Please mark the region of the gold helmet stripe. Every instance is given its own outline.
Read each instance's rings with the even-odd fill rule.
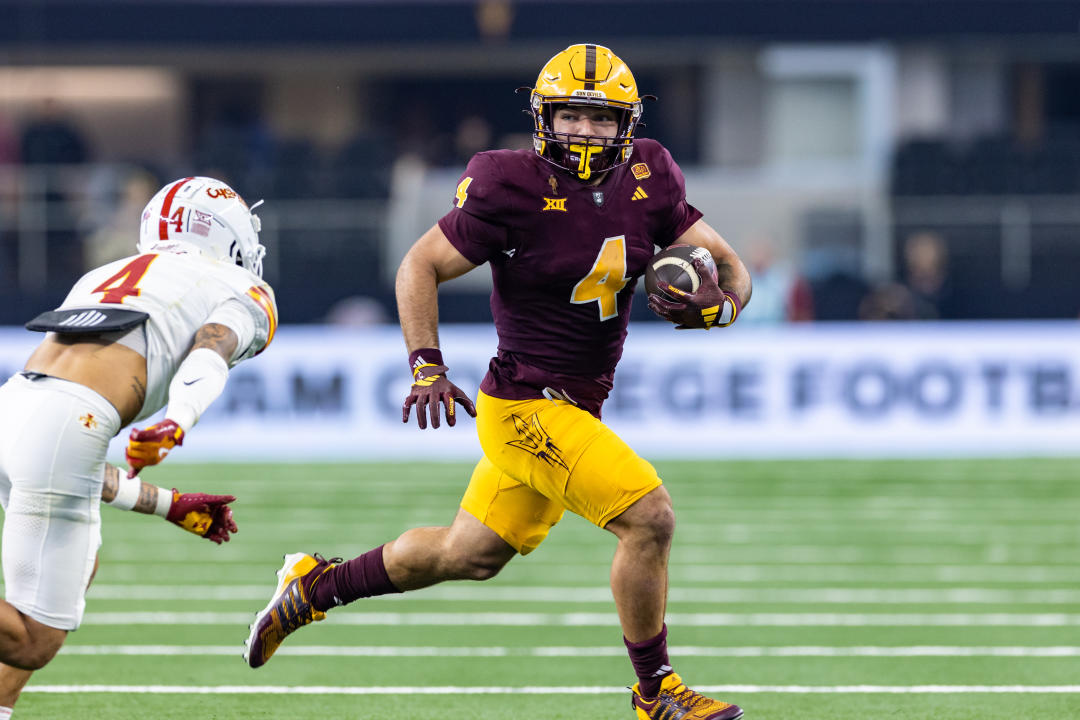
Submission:
[[[596,68],[596,59],[597,49],[596,45],[586,44],[584,90],[595,90]]]

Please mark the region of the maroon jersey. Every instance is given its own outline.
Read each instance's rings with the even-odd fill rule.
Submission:
[[[498,351],[480,388],[490,395],[506,399],[543,398],[545,389],[565,396],[596,416],[612,385],[614,369],[622,353],[634,287],[656,245],[666,248],[703,215],[686,202],[684,176],[665,148],[654,140],[635,139],[632,161],[614,169],[600,185],[588,185],[538,157],[532,150],[481,152],[471,159],[457,188],[453,209],[438,222],[441,229],[458,251],[473,264],[490,263],[494,284],[491,306],[499,339]]]

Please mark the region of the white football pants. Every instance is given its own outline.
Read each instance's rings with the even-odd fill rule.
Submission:
[[[2,537],[2,560],[6,600],[24,614],[48,626],[66,630],[78,629],[84,615],[86,590],[101,542],[99,506],[108,441],[121,429],[118,413],[108,401],[85,386],[51,377],[28,378],[17,374],[0,387],[0,503],[5,513]]]

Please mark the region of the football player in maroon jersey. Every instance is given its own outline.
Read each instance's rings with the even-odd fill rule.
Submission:
[[[717,265],[718,279],[705,272],[699,289],[676,303],[650,296],[653,311],[686,328],[729,326],[751,294],[750,276],[735,252],[686,200],[683,175],[665,148],[656,141],[634,137],[643,106],[630,68],[605,47],[582,43],[556,54],[541,70],[529,104],[535,121],[533,150],[480,152],[471,159],[456,189],[453,209],[415,243],[399,267],[396,287],[399,313],[414,383],[402,409],[405,422],[414,407],[420,428],[454,424],[458,405],[475,418],[483,452],[451,527],[411,529],[396,539],[346,563],[301,553],[287,556],[274,597],[252,627],[246,654],[251,667],[263,665],[292,630],[324,617],[327,609],[363,597],[418,589],[447,580],[492,578],[513,556],[534,551],[567,508],[618,537],[610,580],[626,644],[638,681],[631,690],[637,718],[679,717],[683,720],[734,720],[743,711],[690,690],[673,670],[667,656],[665,614],[668,557],[675,521],[670,497],[654,469],[599,420],[625,340],[632,292],[655,248],[680,242],[708,249]],[[448,379],[448,370],[437,344],[437,285],[489,263],[495,284],[490,302],[500,342],[475,404]]]

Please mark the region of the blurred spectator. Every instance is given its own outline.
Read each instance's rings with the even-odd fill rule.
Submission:
[[[861,299],[858,310],[858,319],[869,321],[910,320],[918,319],[916,311],[916,298],[909,288],[899,283],[887,283],[874,288]]]
[[[753,285],[752,301],[748,306],[740,319],[740,323],[767,324],[776,324],[789,321],[807,321],[813,319],[813,300],[808,283],[788,263],[778,261],[775,244],[770,236],[763,235],[751,238],[747,259]]]
[[[947,250],[943,239],[939,234],[931,232],[919,232],[907,237],[903,246],[904,280],[911,293],[914,304],[914,316],[920,319],[939,319],[953,316],[953,290],[948,275],[948,263]]]
[[[58,287],[69,285],[84,272],[81,243],[76,231],[77,213],[72,206],[68,188],[72,183],[69,166],[84,164],[88,159],[87,145],[80,130],[65,114],[54,99],[43,100],[36,114],[23,127],[20,140],[21,162],[30,168],[21,189],[31,203],[45,202],[44,229],[46,242],[46,255],[48,266],[48,281]]]
[[[814,319],[826,321],[850,321],[858,318],[858,308],[868,292],[868,285],[858,274],[839,266],[829,269],[819,280],[812,283]]]
[[[505,41],[509,35],[510,30],[513,23],[514,11],[511,3],[507,0],[480,0],[476,6],[475,12],[477,27],[480,34],[487,41]]]
[[[157,190],[160,184],[156,177],[143,169],[133,169],[122,178],[116,204],[109,216],[100,227],[87,238],[84,245],[85,262],[89,268],[100,266],[117,259],[129,256],[135,253],[136,234],[135,229],[139,228],[141,212]]]
[[[23,127],[20,143],[22,164],[31,165],[50,165],[79,164],[85,162],[88,156],[86,144],[80,131],[64,114],[55,100],[50,98],[43,101],[39,107],[36,115]]]
[[[820,207],[808,210],[802,219],[803,225],[801,232],[803,252],[801,260],[802,270],[811,283],[814,320],[835,321],[852,321],[858,318],[859,306],[869,289],[862,272],[863,247],[862,233],[863,219],[859,211],[849,208]]]

